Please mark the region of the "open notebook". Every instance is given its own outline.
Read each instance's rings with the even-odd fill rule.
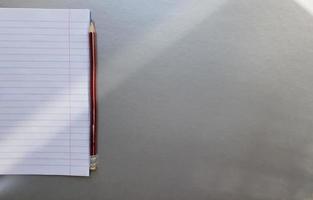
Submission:
[[[89,65],[88,29],[90,22],[90,11],[83,9],[20,9],[0,8],[0,15],[0,174],[31,174],[89,176],[89,130],[90,124]]]

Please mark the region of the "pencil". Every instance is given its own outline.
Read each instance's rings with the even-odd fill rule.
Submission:
[[[96,170],[97,166],[97,103],[96,82],[96,77],[97,59],[97,55],[96,36],[96,32],[95,25],[93,21],[91,21],[89,29],[89,36],[90,58],[90,98],[91,96],[90,105],[90,111],[91,109],[90,118],[90,170]]]

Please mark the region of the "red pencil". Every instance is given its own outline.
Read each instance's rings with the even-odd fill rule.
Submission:
[[[90,93],[91,101],[90,108],[91,106],[90,121],[90,170],[96,170],[97,166],[97,104],[96,83],[96,78],[97,56],[96,35],[96,31],[94,22],[90,23],[89,31],[89,35],[90,55]]]

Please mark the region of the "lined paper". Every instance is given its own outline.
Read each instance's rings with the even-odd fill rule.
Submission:
[[[89,176],[89,110],[89,62],[88,29],[90,21],[90,11],[82,9],[18,9],[0,8],[0,15],[0,174],[29,174]]]

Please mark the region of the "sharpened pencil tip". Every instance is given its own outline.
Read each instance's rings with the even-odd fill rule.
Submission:
[[[89,28],[89,32],[96,32],[94,22],[92,21],[91,20]]]

